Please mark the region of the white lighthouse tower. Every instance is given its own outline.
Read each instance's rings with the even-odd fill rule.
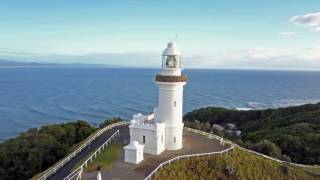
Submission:
[[[155,122],[161,123],[165,123],[165,149],[170,150],[174,150],[181,149],[183,145],[182,142],[183,123],[182,119],[183,111],[183,87],[186,83],[186,77],[181,74],[181,54],[178,48],[174,42],[169,42],[166,49],[162,52],[162,69],[160,74],[156,76],[156,82],[159,87],[159,97],[158,106],[155,110]]]
[[[135,114],[130,122],[129,128],[130,130],[130,144],[124,147],[125,153],[125,160],[123,161],[136,164],[143,160],[143,152],[157,155],[161,153],[165,150],[177,150],[183,148],[183,123],[182,119],[183,111],[183,87],[186,83],[187,77],[181,74],[181,53],[174,42],[169,42],[162,54],[162,68],[160,73],[156,75],[155,80],[156,83],[159,87],[159,94],[158,107],[154,108],[154,113],[149,115]]]

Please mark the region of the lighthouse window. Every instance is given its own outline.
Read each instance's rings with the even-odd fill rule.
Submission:
[[[143,144],[147,143],[146,142],[146,138],[147,137],[143,136]]]
[[[177,68],[178,65],[177,58],[176,56],[167,56],[166,63],[166,67],[169,68]]]
[[[174,107],[176,107],[176,101],[174,101]]]
[[[176,137],[174,137],[174,143],[176,143]]]

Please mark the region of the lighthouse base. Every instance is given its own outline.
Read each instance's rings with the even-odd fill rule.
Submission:
[[[182,148],[183,148],[182,136],[183,132],[183,123],[181,126],[171,127],[167,127],[165,128],[166,140],[165,149],[168,150],[178,150]]]

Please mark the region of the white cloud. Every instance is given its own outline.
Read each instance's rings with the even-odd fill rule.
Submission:
[[[302,15],[298,15],[294,16],[289,19],[289,22],[296,24],[294,25],[299,25],[309,27],[316,31],[320,31],[320,12],[315,12],[317,13],[310,13]]]
[[[224,68],[247,69],[288,69],[311,70],[320,70],[320,47],[314,47],[316,48],[302,49],[291,49],[269,48],[258,48],[246,49],[231,51],[225,51],[221,52],[205,57],[206,56],[189,57],[184,59],[185,66],[190,67],[197,67],[204,68],[202,67],[213,68]]]
[[[280,32],[278,33],[280,36],[287,37],[291,37],[296,35],[296,33],[294,32]]]

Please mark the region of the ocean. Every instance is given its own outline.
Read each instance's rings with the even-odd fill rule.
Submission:
[[[15,136],[31,127],[37,127],[47,124],[66,122],[77,120],[86,120],[96,125],[111,117],[121,117],[129,120],[135,113],[151,113],[157,102],[158,90],[153,78],[161,69],[125,68],[64,67],[13,67],[11,68],[0,68],[0,140]],[[184,113],[188,112],[200,107],[215,106],[240,109],[244,110],[282,107],[320,102],[320,72],[286,71],[227,70],[187,69],[182,72],[188,76],[188,81],[184,92]]]

